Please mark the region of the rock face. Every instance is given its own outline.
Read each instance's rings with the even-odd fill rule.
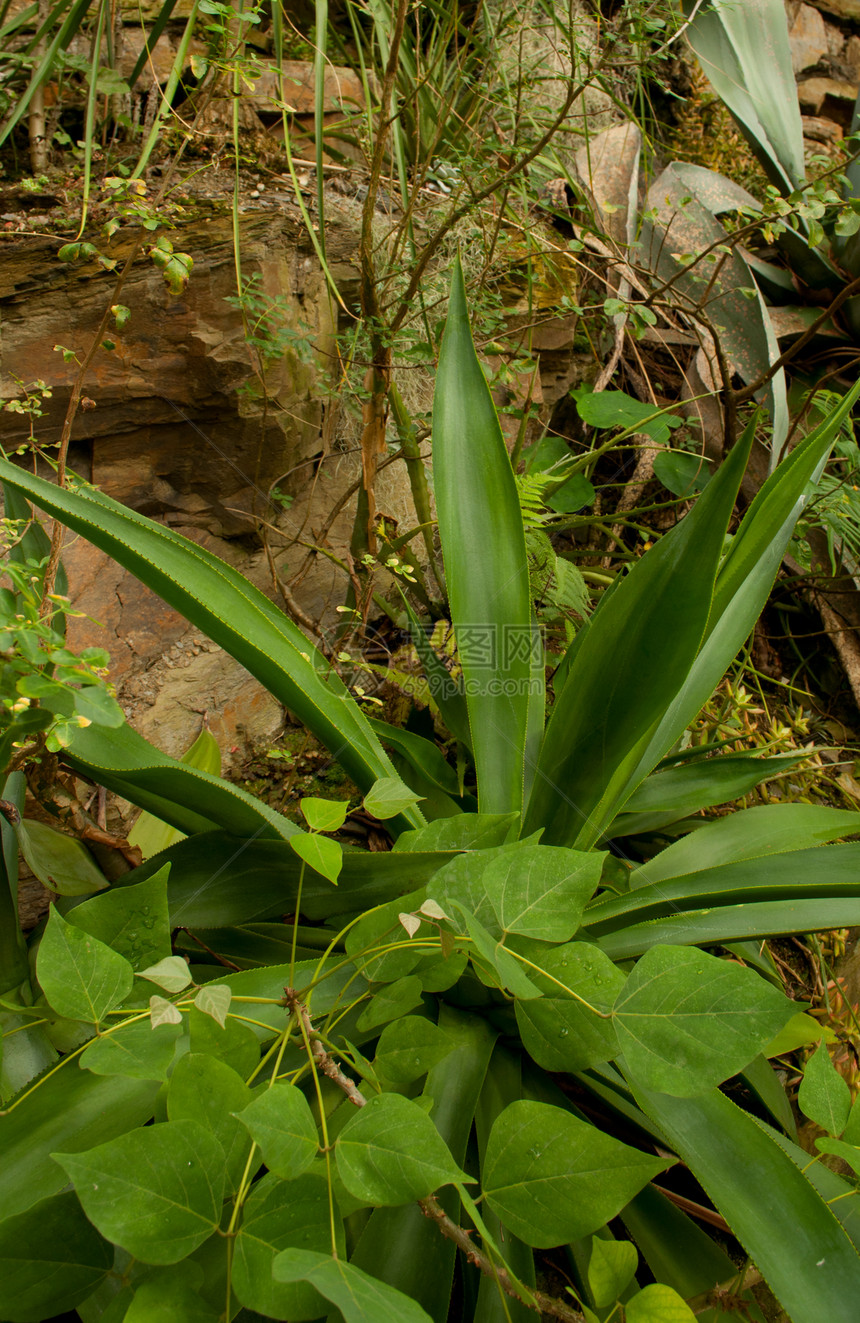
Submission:
[[[827,33],[824,20],[820,12],[808,4],[801,4],[789,30],[789,40],[794,72],[798,73],[817,65],[823,56],[829,53]]]
[[[258,534],[258,518],[273,526],[272,547],[285,577],[305,561],[313,543],[336,500],[356,482],[360,468],[353,441],[338,436],[332,407],[325,423],[323,369],[331,360],[335,324],[318,263],[292,197],[269,192],[266,212],[246,212],[241,219],[242,275],[254,278],[253,302],[245,307],[259,343],[249,348],[238,307],[231,224],[225,208],[214,205],[169,234],[174,247],[195,259],[186,291],[176,298],[145,253],[135,262],[120,297],[132,314],[124,330],[110,332],[116,348],[98,352],[84,385],[85,405],[77,413],[69,462],[76,471],[111,496],[183,533],[235,565],[272,596],[277,596]],[[76,607],[89,618],[71,622],[70,642],[108,647],[121,700],[138,729],[171,754],[180,754],[197,734],[204,709],[223,750],[271,735],[283,717],[277,703],[231,659],[190,630],[186,622],[104,554],[67,534],[63,557]],[[7,241],[0,266],[2,369],[0,395],[9,400],[38,378],[53,387],[33,428],[42,447],[57,445],[76,367],[54,349],[58,342],[77,352],[90,344],[117,278],[94,264],[70,267],[56,259],[57,242],[40,236]],[[357,247],[358,203],[332,194],[326,217],[329,261],[347,295],[358,275],[350,262]],[[323,620],[343,598],[346,576],[327,559],[313,556],[296,597],[309,616]],[[403,466],[396,463],[381,474],[378,504],[405,529],[417,523]],[[0,441],[7,450],[28,442],[29,418],[0,410]],[[326,546],[342,556],[347,553],[355,507],[353,496],[328,533]],[[270,495],[273,485],[295,500],[289,509]],[[109,252],[122,261],[127,250],[120,241]]]

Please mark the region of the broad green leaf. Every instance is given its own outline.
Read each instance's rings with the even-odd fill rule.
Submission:
[[[68,915],[69,923],[108,946],[128,960],[134,970],[141,971],[147,966],[170,956],[170,926],[167,897],[169,866],[163,866],[148,878],[124,887],[116,887],[75,907]]]
[[[362,1012],[356,1023],[360,1031],[365,1032],[398,1019],[422,1003],[422,982],[416,975],[408,975],[389,984],[376,994]]]
[[[695,659],[707,624],[713,588],[725,535],[753,436],[749,431],[720,467],[690,513],[643,556],[610,594],[575,641],[576,650],[560,694],[556,694],[522,831],[526,835],[543,827],[545,844],[591,847],[637,782],[630,779],[641,757],[641,747],[667,707],[675,700]]]
[[[492,1209],[512,1233],[535,1248],[549,1248],[591,1234],[612,1218],[650,1179],[670,1164],[618,1142],[562,1109],[539,1102],[521,1101],[510,1104],[494,1123],[488,1143],[482,1176],[483,1192]]]
[[[136,1287],[133,1298],[123,1317],[123,1323],[219,1323],[220,1314],[200,1297],[198,1284],[194,1282],[190,1269],[193,1265],[186,1261],[180,1265],[152,1270]]]
[[[199,1123],[219,1142],[224,1154],[224,1168],[229,1192],[238,1188],[250,1150],[250,1144],[247,1133],[234,1114],[242,1112],[249,1104],[252,1097],[251,1090],[237,1073],[224,1062],[201,1053],[187,1053],[181,1057],[174,1068],[167,1093],[167,1114],[170,1121],[192,1120]]]
[[[153,857],[183,837],[183,833],[145,810],[137,818],[128,836],[129,843],[140,848],[144,860]],[[205,724],[197,737],[183,755],[180,761],[187,766],[195,768],[217,777],[221,775],[222,764],[220,747]]]
[[[266,1166],[276,1175],[287,1181],[293,1181],[311,1166],[319,1153],[319,1139],[316,1124],[305,1096],[298,1087],[283,1081],[278,1081],[261,1093],[241,1113],[238,1118],[258,1146]]]
[[[303,815],[311,830],[317,832],[336,832],[343,826],[349,811],[349,803],[342,801],[335,801],[312,797],[306,797],[300,800],[300,807]]]
[[[259,1041],[251,1027],[229,1017],[223,1027],[211,1016],[192,1006],[187,1016],[191,1052],[210,1055],[226,1063],[243,1078],[247,1078],[259,1063],[260,1055]]]
[[[331,882],[336,885],[343,866],[343,853],[341,845],[336,841],[324,836],[302,834],[291,837],[290,844],[295,853],[307,864]]]
[[[90,895],[105,888],[109,884],[92,856],[81,841],[57,831],[49,825],[35,821],[21,820],[18,833],[22,854],[30,869],[43,884],[61,895],[68,896]]]
[[[51,1007],[66,1018],[97,1024],[128,996],[133,984],[133,971],[128,961],[104,944],[62,918],[56,909],[52,908],[39,946],[36,965],[39,982]]]
[[[416,794],[397,777],[381,778],[364,797],[363,805],[367,812],[382,821],[396,816],[420,801],[421,796]]]
[[[667,411],[636,399],[619,390],[605,390],[594,394],[589,386],[583,385],[571,392],[576,402],[577,412],[586,423],[602,430],[618,427],[646,434],[658,445],[668,445],[671,439],[671,431],[682,425],[683,419]]]
[[[803,757],[797,755],[762,758],[726,755],[719,755],[654,773],[643,781],[626,802],[619,822],[624,823],[628,814],[642,815],[672,811],[679,816],[731,801],[744,795],[769,778],[789,770]]]
[[[524,847],[519,841],[508,845],[492,846],[485,849],[466,851],[455,856],[441,866],[431,878],[427,887],[428,898],[437,903],[443,912],[453,917],[455,904],[459,904],[479,922],[495,938],[502,937],[502,929],[484,879],[488,869],[495,861],[519,853]]]
[[[273,1278],[273,1264],[277,1254],[290,1246],[324,1253],[331,1250],[331,1234],[327,1188],[324,1177],[306,1173],[286,1183],[270,1174],[255,1184],[244,1206],[241,1224],[235,1241],[232,1282],[237,1299],[246,1307],[266,1317],[293,1321],[312,1320],[325,1315],[326,1307],[318,1292],[305,1282],[283,1283]]]
[[[461,851],[481,851],[504,844],[517,836],[518,818],[517,813],[463,813],[454,817],[438,819],[421,828],[401,834],[394,846],[394,852]]]
[[[515,1011],[524,1046],[532,1058],[546,1070],[575,1072],[614,1058],[620,1049],[611,1013],[613,1004],[625,981],[623,973],[595,946],[584,943],[571,943],[542,952],[538,961],[541,973],[526,966],[529,976],[545,996],[516,1002]],[[565,987],[582,999],[587,1005],[564,992]],[[589,1006],[602,1013],[596,1015]]]
[[[431,1323],[429,1315],[418,1305],[402,1293],[364,1272],[350,1263],[308,1250],[286,1249],[276,1257],[273,1271],[276,1282],[287,1283],[308,1282],[340,1310],[346,1323]]]
[[[40,1201],[26,1211],[0,1221],[0,1312],[7,1323],[36,1323],[74,1309],[95,1290],[113,1265],[113,1247],[107,1243],[86,1218],[74,1193],[65,1193]]]
[[[824,1137],[815,1139],[815,1146],[821,1152],[831,1154],[840,1158],[849,1165],[856,1175],[860,1170],[860,1147],[844,1142],[843,1140]]]
[[[154,1028],[148,1016],[143,1020],[131,1023],[97,1038],[86,1047],[79,1061],[82,1067],[99,1075],[124,1075],[132,1078],[165,1081],[174,1058],[176,1044],[181,1035],[180,1026],[167,1024]]]
[[[453,1050],[453,1042],[435,1023],[421,1016],[405,1015],[384,1028],[377,1045],[374,1062],[376,1069],[388,1080],[396,1084],[407,1084],[419,1078]]]
[[[654,946],[639,960],[616,1001],[614,1019],[620,1045],[631,1074],[647,1088],[682,1097],[699,1095],[739,1071],[755,1057],[794,1014],[794,1004],[751,970],[688,947]]]
[[[219,1225],[224,1191],[224,1152],[217,1140],[196,1120],[167,1121],[152,1127],[135,1130],[80,1154],[56,1153],[52,1155],[71,1179],[86,1214],[102,1234],[145,1263],[168,1264],[179,1262],[207,1239]]]
[[[155,964],[139,971],[139,976],[171,993],[176,993],[181,991],[190,984],[192,980],[188,964],[181,956],[168,956]]]
[[[672,844],[631,873],[629,881],[631,889],[713,867],[769,855],[775,855],[828,842],[838,837],[860,833],[860,813],[811,804],[774,804],[757,806],[709,822]]]
[[[584,905],[597,888],[605,856],[599,852],[584,853],[556,847],[536,845],[498,856],[485,870],[482,881],[503,930],[546,942],[567,942],[578,929]]]
[[[756,1265],[794,1323],[854,1323],[860,1280],[860,1257],[834,1213],[837,1206],[830,1208],[787,1154],[788,1142],[772,1137],[767,1128],[716,1090],[693,1100],[646,1092],[634,1083],[633,1094],[647,1116],[658,1124],[669,1145],[685,1162]]]
[[[850,1112],[847,1124],[842,1134],[842,1138],[844,1141],[854,1145],[860,1144],[860,1110],[855,1099]]]
[[[838,1138],[845,1130],[851,1109],[851,1093],[847,1083],[834,1067],[826,1044],[822,1042],[806,1063],[797,1099],[801,1111],[830,1135]]]
[[[547,506],[557,513],[576,513],[588,506],[594,501],[596,493],[593,484],[584,474],[579,473],[574,475],[556,491],[547,497]]]
[[[225,984],[213,984],[209,983],[200,988],[194,999],[194,1004],[196,1008],[216,1021],[223,1030],[231,1002],[232,995],[230,987]]]
[[[382,1206],[396,1206],[427,1195],[440,1186],[453,1182],[471,1180],[458,1167],[430,1117],[414,1102],[398,1094],[384,1093],[372,1098],[345,1125],[336,1142],[335,1150],[339,1174],[349,1192],[366,1203]]]
[[[493,401],[473,345],[462,270],[458,259],[454,267],[448,313],[434,392],[433,427],[433,473],[440,534],[452,617],[465,684],[481,811],[495,813],[519,810],[522,804],[532,647],[539,641],[533,628],[524,532],[515,480]]]
[[[607,1240],[596,1236],[592,1238],[588,1269],[588,1284],[597,1307],[602,1309],[614,1304],[630,1283],[636,1271],[638,1263],[638,1254],[635,1246],[628,1241]]]
[[[80,1068],[76,1058],[40,1080],[14,1105],[0,1115],[0,1206],[5,1216],[12,1216],[67,1185],[67,1177],[50,1155],[58,1146],[74,1153],[145,1123],[151,1116],[159,1085],[150,1081],[133,1080],[127,1077],[100,1077]]]
[[[1,460],[0,478],[109,554],[233,656],[293,712],[331,749],[356,784],[366,791],[378,778],[394,774],[392,766],[359,708],[330,666],[293,622],[243,576],[197,544],[127,508],[94,489],[82,485],[73,491],[59,488]],[[415,827],[422,824],[423,816],[414,808],[405,815]],[[186,778],[204,778],[204,774],[184,768]]]
[[[833,1030],[803,1012],[797,1012],[785,1025],[763,1051],[765,1056],[769,1058],[793,1052],[800,1048],[821,1042],[835,1041],[836,1037]]]
[[[630,1299],[625,1305],[625,1315],[626,1323],[695,1323],[696,1316],[681,1296],[669,1286],[661,1283],[652,1283]]]
[[[654,474],[666,489],[674,495],[689,497],[701,491],[710,479],[711,475],[707,460],[703,456],[680,451],[662,451],[654,457]]]
[[[458,912],[476,951],[495,973],[499,981],[499,986],[506,988],[516,998],[525,1000],[541,996],[540,991],[526,973],[524,967],[504,945],[493,937],[474,916],[468,913],[458,902],[454,902],[454,908]]]

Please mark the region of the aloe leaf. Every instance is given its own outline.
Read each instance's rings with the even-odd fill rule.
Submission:
[[[129,844],[139,846],[144,860],[158,853],[182,837],[182,833],[154,815],[144,810],[136,820],[128,836]],[[185,765],[220,778],[221,768],[221,754],[219,746],[209,730],[204,726],[200,733],[183,755],[180,761]]]
[[[537,640],[532,628],[529,581],[524,532],[514,476],[491,395],[473,344],[460,262],[455,263],[448,314],[435,391],[433,419],[433,472],[446,579],[465,685],[481,812],[505,812],[522,808],[524,759],[532,676],[531,653]]]
[[[856,1316],[856,1295],[860,1287],[860,1258],[836,1216],[766,1129],[717,1090],[696,1099],[678,1099],[646,1091],[633,1084],[632,1090],[643,1111],[661,1127],[668,1142],[691,1169],[795,1323],[820,1323],[824,1317],[836,1323],[852,1323]]]
[[[623,897],[605,896],[587,910],[584,921],[593,933],[614,931],[634,917],[637,922],[685,909],[766,901],[811,899],[817,897],[860,896],[860,844],[826,846],[814,851],[801,850],[747,860],[740,860],[709,868],[705,867],[687,875],[664,878],[651,884],[642,884],[642,878],[647,878],[647,866],[642,870],[639,885]]]
[[[805,181],[805,170],[802,126],[789,46],[786,16],[782,0],[759,0],[754,4],[737,4],[732,0],[714,0],[710,5],[696,6],[692,0],[684,0],[684,11],[692,20],[686,34],[708,79],[732,113],[772,182],[783,192],[790,192]]]
[[[73,733],[71,743],[64,756],[75,769],[89,775],[109,789],[124,796],[181,832],[190,835],[218,826],[237,835],[289,838],[300,830],[290,821],[236,785],[163,754],[130,727],[126,725],[116,729],[92,726]]]
[[[814,932],[860,924],[860,897],[848,896],[729,905],[674,914],[624,927],[596,938],[597,944],[614,962],[638,957],[655,945],[665,944],[713,946],[750,938],[764,938],[777,935]]]
[[[129,885],[144,880],[171,864],[167,895],[173,927],[221,928],[276,916],[294,905],[301,862],[287,841],[237,836],[219,831],[205,831],[189,839],[178,842],[127,875]],[[301,905],[302,914],[309,919],[327,919],[332,915],[368,909],[415,890],[455,856],[453,852],[428,850],[414,853],[345,851],[337,888],[312,869],[306,866]]]
[[[721,549],[752,439],[749,431],[719,470],[690,513],[637,563],[574,642],[575,654],[548,725],[525,820],[524,835],[544,827],[544,842],[587,848],[595,842],[641,777],[633,779],[642,743],[672,703],[694,663],[706,627]]]
[[[105,551],[244,665],[328,747],[363,791],[378,779],[393,775],[393,768],[360,709],[338,677],[304,634],[247,579],[204,549],[89,487],[68,491],[24,472],[5,460],[0,460],[0,478]],[[424,817],[414,806],[403,815],[413,826],[421,825]]]
[[[822,464],[860,392],[859,380],[833,411],[779,466],[763,485],[745,515],[718,573],[704,644],[684,683],[680,684],[650,738],[645,743],[637,766],[631,777],[632,786],[639,783],[678,740],[715,689],[725,671],[752,630],[765,603],[806,499],[805,489]]]
[[[860,813],[820,805],[787,803],[760,805],[709,822],[666,848],[631,873],[629,879],[630,890],[726,864],[786,853],[794,850],[825,844],[839,837],[847,837],[860,833]]]

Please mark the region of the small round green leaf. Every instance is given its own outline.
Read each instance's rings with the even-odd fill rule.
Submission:
[[[368,813],[380,820],[386,820],[394,817],[420,801],[422,796],[416,794],[397,777],[385,777],[376,781],[364,799],[363,804]]]
[[[618,1213],[643,1186],[671,1163],[651,1157],[614,1139],[559,1108],[539,1102],[519,1101],[510,1104],[497,1118],[490,1133],[483,1168],[483,1191],[488,1203],[510,1232],[537,1249],[554,1247],[593,1233]]]
[[[113,1247],[107,1243],[86,1218],[75,1194],[69,1192],[44,1199],[24,1212],[0,1222],[0,1314],[7,1323],[33,1323],[73,1309],[93,1292],[113,1265]]]
[[[290,837],[289,844],[298,856],[309,866],[336,885],[343,865],[343,854],[340,843],[325,836],[297,834]],[[325,803],[329,801],[319,801]]]
[[[339,1174],[349,1193],[369,1204],[395,1206],[426,1196],[441,1185],[471,1179],[456,1166],[450,1152],[429,1116],[414,1102],[398,1094],[384,1093],[373,1098],[346,1123],[336,1142],[336,1157]]]
[[[170,993],[176,993],[181,991],[191,983],[191,976],[188,965],[185,960],[178,956],[170,956],[147,968],[140,971],[138,977],[145,978],[150,982]]]
[[[267,1167],[285,1180],[294,1180],[312,1165],[319,1152],[319,1141],[316,1123],[304,1094],[298,1087],[283,1081],[278,1081],[262,1093],[242,1111],[238,1118],[257,1144]]]
[[[107,1143],[78,1154],[53,1153],[52,1157],[69,1175],[88,1218],[104,1236],[147,1264],[176,1264],[204,1242],[219,1226],[224,1192],[224,1151],[216,1139],[197,1121],[181,1120],[133,1130]]]
[[[349,803],[344,801],[334,801],[312,797],[305,797],[300,800],[300,807],[303,815],[312,831],[317,832],[335,832],[343,826],[349,811]]]
[[[816,1051],[807,1061],[798,1094],[798,1104],[804,1115],[819,1125],[833,1137],[839,1137],[846,1127],[851,1109],[851,1093],[848,1085],[833,1065],[827,1046],[822,1042]]]
[[[98,1024],[109,1011],[121,1003],[130,993],[133,983],[133,971],[128,961],[100,941],[64,920],[56,909],[52,908],[39,947],[37,958],[37,977],[51,1007],[66,1018]]]

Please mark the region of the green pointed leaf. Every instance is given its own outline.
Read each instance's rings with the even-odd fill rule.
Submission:
[[[453,907],[459,915],[472,941],[475,950],[497,975],[500,986],[505,988],[518,998],[525,1000],[541,996],[540,991],[526,973],[524,967],[501,943],[495,939],[480,922],[461,905],[455,901]]]
[[[536,1062],[546,1070],[573,1072],[613,1059],[619,1051],[618,1039],[610,1012],[625,982],[624,974],[595,946],[584,943],[571,943],[529,957],[541,966],[541,972],[528,969],[529,977],[544,994],[542,998],[516,1001],[515,1012],[524,1047]],[[565,992],[564,987],[585,1000],[587,1006]],[[609,1018],[595,1014],[590,1006]]]
[[[483,1192],[491,1208],[512,1233],[534,1248],[550,1248],[592,1233],[616,1215],[649,1180],[670,1165],[618,1142],[560,1108],[533,1101],[518,1101],[509,1105],[494,1123],[487,1146],[483,1170]]]
[[[681,1296],[669,1286],[661,1283],[653,1283],[642,1290],[625,1304],[625,1313],[626,1323],[695,1323],[696,1316]]]
[[[324,1177],[306,1173],[286,1183],[270,1174],[255,1184],[244,1206],[241,1225],[235,1241],[232,1282],[236,1297],[245,1307],[269,1318],[294,1321],[318,1319],[326,1314],[326,1306],[319,1293],[305,1282],[283,1283],[273,1278],[273,1265],[279,1252],[290,1246],[323,1253],[331,1251],[331,1234],[327,1185]]]
[[[154,994],[150,999],[150,1023],[153,1030],[162,1026],[178,1025],[182,1024],[182,1013],[171,1001]]]
[[[856,1175],[860,1170],[860,1147],[845,1142],[839,1139],[825,1138],[816,1138],[815,1143],[816,1147],[819,1151],[837,1156],[849,1165]]]
[[[449,1150],[429,1116],[414,1102],[398,1094],[386,1093],[374,1097],[349,1120],[338,1137],[335,1149],[339,1174],[349,1192],[366,1203],[381,1206],[396,1206],[426,1196],[441,1185],[471,1179],[457,1167]]]
[[[83,1052],[80,1061],[82,1067],[100,1075],[124,1075],[132,1078],[165,1081],[174,1058],[177,1041],[182,1035],[178,1024],[164,1023],[156,1028],[148,1018],[127,1025],[92,1041]]]
[[[107,887],[107,880],[82,842],[57,831],[49,825],[34,821],[22,820],[17,834],[24,858],[32,872],[43,884],[61,895],[70,896],[90,895]]]
[[[104,1236],[146,1263],[161,1264],[177,1263],[204,1242],[219,1226],[224,1190],[224,1153],[219,1143],[201,1124],[185,1119],[136,1130],[78,1155],[56,1153],[52,1155],[72,1181],[88,1218]]]
[[[433,472],[441,541],[453,621],[463,673],[482,812],[503,813],[519,809],[522,804],[525,748],[531,676],[530,657],[534,641],[525,539],[515,480],[495,408],[472,342],[463,276],[458,259],[454,268],[448,313],[434,395],[433,426]]]
[[[378,1071],[388,1080],[396,1084],[406,1084],[418,1079],[453,1050],[453,1041],[432,1021],[420,1016],[407,1015],[387,1025],[381,1035],[377,1045],[374,1063]]]
[[[74,1193],[64,1193],[41,1201],[27,1210],[0,1222],[0,1314],[10,1323],[36,1323],[73,1309],[91,1295],[113,1265],[113,1247],[107,1243],[86,1218]]]
[[[139,971],[139,976],[171,993],[176,993],[181,991],[190,984],[192,980],[188,965],[181,956],[169,956],[155,964]]]
[[[37,958],[37,974],[40,984],[51,1007],[66,1018],[97,1024],[128,996],[133,984],[133,971],[128,961],[96,939],[64,920],[56,909],[52,908],[39,947]]]
[[[223,1030],[232,998],[231,988],[225,984],[205,984],[197,993],[194,1000],[194,1004],[200,1011],[214,1019]]]
[[[131,1302],[123,1316],[123,1323],[219,1323],[220,1313],[200,1298],[200,1285],[195,1283],[189,1270],[195,1265],[186,1262],[174,1267],[156,1269],[137,1285]]]
[[[237,1190],[242,1177],[250,1150],[250,1142],[246,1131],[234,1114],[243,1111],[252,1100],[251,1090],[234,1070],[225,1063],[207,1055],[189,1052],[181,1057],[173,1070],[167,1094],[167,1114],[170,1121],[190,1120],[200,1123],[220,1144],[224,1154],[224,1166],[228,1191]]]
[[[243,1078],[248,1078],[260,1062],[260,1044],[252,1028],[233,1018],[228,1018],[224,1026],[211,1016],[192,1006],[188,1014],[188,1023],[190,1039],[190,1050],[195,1053],[205,1053],[227,1063]]]
[[[803,1012],[797,1012],[785,1025],[763,1051],[764,1056],[770,1058],[793,1052],[799,1048],[822,1042],[836,1041],[836,1035],[825,1025]]]
[[[381,820],[393,818],[421,800],[421,796],[416,794],[397,777],[379,779],[364,797],[364,808],[372,815]]]
[[[357,1020],[357,1026],[363,1033],[398,1019],[422,1003],[422,982],[417,976],[410,975],[399,979],[386,986],[372,998]]]
[[[394,846],[394,853],[425,851],[481,851],[504,844],[517,836],[518,813],[465,813],[451,817],[438,819],[421,828],[401,834]]]
[[[648,435],[657,445],[667,445],[671,442],[671,431],[682,425],[683,420],[679,417],[648,403],[644,403],[619,390],[605,390],[594,394],[589,385],[584,385],[571,392],[576,402],[577,412],[584,421],[599,429],[619,428],[628,429]]]
[[[547,942],[567,942],[577,930],[585,903],[590,899],[598,885],[605,855],[597,852],[587,853],[536,844],[502,855],[489,864],[483,876],[483,883],[503,930]]]
[[[336,885],[343,865],[343,851],[339,843],[329,838],[315,835],[297,835],[290,838],[290,845],[297,855],[309,866]]]
[[[319,1140],[316,1123],[304,1094],[298,1087],[283,1081],[276,1081],[241,1112],[238,1118],[259,1147],[265,1165],[276,1175],[287,1181],[293,1181],[312,1165],[319,1153]]]
[[[432,1323],[429,1315],[418,1305],[401,1292],[347,1262],[307,1250],[287,1249],[277,1256],[273,1270],[276,1282],[308,1282],[340,1310],[346,1323]]]
[[[635,1246],[627,1241],[609,1240],[593,1236],[588,1266],[588,1282],[595,1304],[602,1309],[614,1304],[631,1282],[638,1266],[638,1254]]]
[[[753,1059],[794,1014],[794,1004],[751,970],[688,947],[655,946],[637,963],[615,1005],[615,1023],[620,1046],[631,1073],[647,1088],[685,1098],[703,1092],[739,1071]]]
[[[167,891],[170,866],[165,865],[147,879],[126,887],[116,887],[77,906],[69,912],[68,923],[94,937],[126,958],[136,971],[170,956],[170,924],[168,912]]]
[[[337,832],[343,825],[349,811],[349,803],[342,801],[333,801],[320,798],[306,797],[300,800],[300,807],[304,818],[313,832]]]
[[[834,1067],[827,1046],[822,1042],[806,1064],[797,1099],[801,1112],[834,1137],[839,1137],[846,1127],[851,1109],[851,1093],[847,1083]]]

